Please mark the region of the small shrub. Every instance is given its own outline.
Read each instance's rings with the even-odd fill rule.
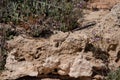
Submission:
[[[77,27],[78,27],[77,21],[81,16],[82,15],[82,11],[81,9],[85,7],[86,4],[85,3],[83,0],[51,0],[53,1],[47,0],[4,0],[3,2],[3,0],[0,2],[4,4],[2,6],[1,4],[0,15],[1,19],[0,22],[8,23],[9,22],[13,22],[13,24],[19,24],[21,22],[27,22],[29,18],[30,17],[32,16],[33,18],[36,17],[43,15],[45,15],[45,19],[49,18],[54,19],[52,20],[57,23],[54,24],[59,24],[59,28],[57,25],[58,29],[57,27],[58,30],[66,31],[71,30]]]
[[[118,70],[110,72],[108,75],[106,80],[120,80],[120,69],[118,69]]]
[[[33,37],[45,37],[45,38],[49,37],[52,33],[52,31],[48,28],[45,26],[35,25],[31,25],[30,30],[28,33]]]

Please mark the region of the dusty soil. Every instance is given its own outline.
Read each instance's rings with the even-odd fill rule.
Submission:
[[[47,38],[40,38],[36,39],[23,34],[16,36],[12,39],[8,41],[7,40],[8,46],[8,54],[5,67],[6,67],[6,70],[1,73],[0,78],[2,80],[54,80],[104,80],[109,72],[118,69],[120,66],[120,34],[120,4],[116,4],[110,11],[108,9],[106,10],[101,9],[97,11],[85,10],[84,9],[85,16],[84,14],[84,19],[79,19],[78,22],[81,26],[75,30],[71,32],[67,32],[55,31],[52,35]],[[107,1],[112,3],[111,0],[106,0],[107,3]]]

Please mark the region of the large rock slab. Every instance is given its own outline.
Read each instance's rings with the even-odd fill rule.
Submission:
[[[85,77],[82,79],[85,80],[86,77],[88,79],[86,80],[91,80],[91,75],[94,77],[102,75],[102,77],[106,75],[107,74],[102,74],[103,72],[101,71],[104,71],[116,69],[120,66],[120,60],[119,62],[120,56],[119,58],[120,52],[120,18],[119,20],[120,14],[120,4],[117,4],[117,5],[113,7],[111,11],[102,17],[100,19],[95,25],[90,27],[91,28],[86,28],[81,30],[70,32],[62,32],[58,31],[57,33],[46,39],[42,38],[37,39],[31,38],[26,37],[22,35],[17,36],[13,39],[7,42],[8,44],[8,56],[7,58],[5,68],[6,66],[6,70],[2,72],[0,76],[1,76],[0,79],[4,80],[7,79],[16,79],[20,77],[27,76],[38,76],[42,75],[55,74],[62,76],[67,76],[77,78]],[[98,71],[101,73],[96,73]],[[94,20],[93,18],[92,21]]]

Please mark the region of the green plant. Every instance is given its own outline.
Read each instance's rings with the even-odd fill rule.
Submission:
[[[0,22],[6,22],[4,23],[11,22],[14,24],[18,24],[20,22],[27,22],[30,16],[31,17],[32,15],[33,19],[35,17],[43,16],[44,14],[45,18],[46,19],[50,18],[52,19],[57,23],[55,24],[59,24],[59,28],[56,28],[60,30],[65,31],[71,30],[77,27],[78,27],[77,20],[81,17],[82,13],[82,10],[80,9],[84,8],[85,5],[83,0],[51,0],[53,1],[49,0],[4,0],[4,4],[0,10],[1,18]]]
[[[118,70],[110,72],[108,75],[106,80],[120,80],[120,69],[118,69]]]
[[[52,4],[55,6],[51,6],[55,8],[51,9],[53,8],[50,8],[49,14],[54,20],[59,21],[57,22],[62,24],[59,26],[59,30],[66,31],[71,30],[77,27],[78,27],[77,20],[81,17],[82,13],[81,15],[82,12],[80,7],[76,5],[79,4],[81,0],[71,1],[73,0],[61,0],[63,1],[57,0],[59,1],[55,0],[57,1]]]
[[[1,13],[2,20],[0,22],[10,22],[10,21],[14,23],[15,24],[16,24],[21,21],[25,21],[28,20],[28,17],[33,15],[34,16],[33,14],[38,15],[36,14],[40,14],[37,12],[41,10],[38,9],[38,2],[37,4],[36,0],[35,1],[31,0],[18,0],[20,1],[12,0],[5,0],[6,2],[5,6],[3,6],[0,13]]]

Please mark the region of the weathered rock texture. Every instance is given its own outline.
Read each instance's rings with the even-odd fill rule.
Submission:
[[[89,0],[89,3],[88,8],[95,9],[110,9],[116,4],[119,2],[120,2],[120,0]]]
[[[81,30],[70,32],[62,33],[64,32],[58,32],[50,37],[46,39],[42,38],[38,39],[24,37],[21,35],[16,37],[15,36],[13,40],[8,41],[9,52],[8,55],[5,67],[6,65],[6,71],[5,71],[0,75],[0,79],[4,80],[7,79],[16,79],[20,77],[27,76],[36,76],[54,74],[52,75],[57,74],[63,76],[67,76],[77,78],[83,78],[83,80],[89,80],[94,79],[99,80],[96,78],[103,78],[109,71],[110,70],[114,70],[120,67],[120,39],[120,4],[118,4],[113,7],[111,11],[104,14],[103,13],[104,17],[99,14],[96,15],[102,17],[94,18],[87,18],[83,21],[86,21],[91,22],[95,20],[96,24],[87,27]],[[92,12],[91,16],[97,13],[93,13]],[[85,16],[85,17],[89,16],[89,15],[89,14]],[[88,23],[83,23],[86,24]]]

